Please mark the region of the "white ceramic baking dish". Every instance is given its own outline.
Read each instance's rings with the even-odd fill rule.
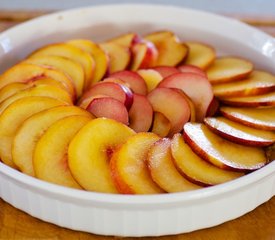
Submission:
[[[23,174],[0,163],[0,197],[14,206],[35,217],[67,228],[105,235],[134,236],[156,236],[188,232],[217,225],[238,217],[252,210],[275,195],[275,161],[265,167],[242,178],[220,185],[190,192],[170,194],[136,196],[94,193],[70,189],[41,181]],[[39,18],[17,26],[0,34],[0,71],[2,71],[27,55],[30,51],[47,43],[62,41],[71,38],[89,38],[95,41],[99,41],[131,31],[142,34],[165,29],[173,31],[183,40],[197,40],[214,46],[220,54],[227,54],[240,56],[250,59],[258,68],[268,70],[274,73],[275,59],[275,42],[274,38],[235,20],[199,11],[170,6],[150,5],[105,5],[60,12]]]

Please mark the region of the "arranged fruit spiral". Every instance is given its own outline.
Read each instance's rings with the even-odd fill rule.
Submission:
[[[66,42],[50,44],[37,49],[24,59],[0,75],[0,158],[3,163],[33,177],[63,186],[97,192],[131,194],[160,194],[170,192],[190,191],[223,183],[239,178],[266,165],[274,160],[275,126],[275,76],[271,73],[254,67],[252,62],[239,56],[227,56],[217,57],[215,48],[204,43],[182,41],[172,31],[160,31],[141,36],[135,33],[128,33],[100,43],[96,43],[87,39],[71,39]]]

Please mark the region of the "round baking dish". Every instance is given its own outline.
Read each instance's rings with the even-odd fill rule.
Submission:
[[[5,165],[0,162],[0,197],[14,206],[35,217],[67,228],[105,235],[134,236],[158,236],[188,232],[217,225],[238,217],[252,210],[275,195],[275,160],[261,169],[231,182],[212,187],[188,192],[156,195],[121,195],[97,193],[71,189],[44,182],[21,173]],[[0,34],[0,72],[24,57],[33,50],[47,43],[57,42],[72,38],[89,38],[95,41],[101,41],[130,31],[142,34],[154,31],[167,29],[175,32],[183,40],[195,40],[210,44],[216,48],[219,54],[225,54],[238,55],[249,59],[260,69],[265,69],[274,73],[275,55],[275,42],[274,38],[235,20],[204,12],[170,6],[134,4],[136,5],[108,5],[77,9],[52,14],[38,18],[17,26]]]

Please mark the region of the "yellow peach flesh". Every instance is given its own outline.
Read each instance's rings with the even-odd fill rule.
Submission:
[[[271,130],[275,130],[275,108],[244,108],[226,107],[224,106],[220,108],[220,112],[227,118],[240,123],[243,123],[248,126],[254,127],[258,129]]]
[[[0,156],[2,161],[8,165],[15,168],[17,166],[13,163],[12,158],[11,150],[12,144],[15,134],[17,130],[21,125],[23,121],[24,121],[31,116],[36,113],[55,106],[66,105],[65,103],[56,99],[51,98],[47,97],[28,97],[17,100],[8,107],[6,109],[0,116]]]
[[[84,189],[92,191],[114,193],[118,193],[111,177],[109,165],[110,156],[115,149],[126,141],[131,136],[136,133],[134,131],[123,124],[110,119],[98,118],[91,121],[80,130],[72,140],[69,146],[68,155],[68,161],[72,174],[77,181]]]
[[[154,145],[150,148],[147,160],[149,169],[153,180],[163,189],[168,192],[179,192],[193,190],[201,187],[190,182],[183,177],[178,171],[175,166],[173,162],[174,162],[171,152],[170,146],[172,141],[166,138],[162,138],[162,139],[154,143]]]
[[[246,171],[255,170],[264,166],[267,162],[264,150],[260,148],[244,146],[231,142],[220,137],[209,130],[204,124],[194,123],[187,123],[184,127],[184,136],[186,141],[191,148],[195,152],[199,155],[206,160],[210,162],[218,167],[228,169],[233,169],[241,171]]]
[[[14,162],[19,169],[23,172],[29,175],[34,176],[33,165],[33,152],[37,142],[45,131],[55,122],[62,118],[73,115],[80,115],[92,118],[92,116],[89,112],[85,111],[80,108],[73,106],[58,106],[40,112],[33,115],[29,118],[25,120],[22,124],[17,130],[13,140],[12,149],[12,157]]]
[[[176,134],[173,138],[171,143],[171,147],[172,155],[176,165],[180,172],[191,180],[195,182],[204,186],[209,186],[218,184],[226,182],[235,179],[244,175],[244,173],[234,172],[229,171],[221,169],[213,165],[202,159],[192,151],[192,149],[185,143],[181,134]]]
[[[216,55],[214,48],[205,44],[197,42],[185,42],[189,49],[188,55],[184,63],[196,66],[202,69],[206,69],[215,59]]]
[[[214,132],[223,137],[234,142],[244,145],[255,146],[267,146],[273,144],[275,141],[275,135],[272,131],[268,131],[257,129],[250,127],[244,125],[227,119],[223,117],[218,117],[214,118],[205,118],[204,121],[209,128]]]
[[[152,180],[148,169],[146,164],[146,160],[148,152],[150,148],[153,143],[160,139],[156,134],[143,132],[145,133],[138,133],[127,140],[113,155],[111,159],[111,164],[112,176],[119,192],[123,193],[134,194],[150,194],[159,193],[163,192]]]
[[[215,60],[206,70],[209,81],[213,84],[228,82],[241,79],[246,77],[252,72],[253,68],[253,64],[247,60],[241,59],[242,58],[230,57],[220,57]]]
[[[33,166],[36,177],[43,180],[64,186],[75,188],[82,189],[82,188],[74,179],[68,166],[67,157],[68,146],[71,140],[80,129],[92,119],[87,116],[80,116],[75,115],[62,118],[51,125],[42,136],[37,143],[34,150],[33,157]]]

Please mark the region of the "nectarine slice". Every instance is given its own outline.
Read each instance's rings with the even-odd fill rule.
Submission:
[[[271,106],[275,106],[275,91],[271,92],[259,95],[253,96],[235,97],[221,98],[220,101],[226,104],[226,105],[242,107],[254,107]]]
[[[238,97],[256,95],[262,94],[275,90],[275,76],[267,72],[261,71],[253,71],[247,78],[239,81],[230,82],[221,84],[214,85],[213,87],[213,91],[215,96],[223,98],[226,97]]]
[[[68,150],[68,163],[73,176],[76,180],[84,189],[92,191],[112,193],[118,193],[111,177],[109,161],[113,153],[120,146],[131,136],[135,134],[133,130],[123,124],[111,119],[98,118],[91,121],[82,128],[80,130],[71,141]]]
[[[153,110],[151,105],[146,96],[137,94],[134,94],[133,103],[129,111],[129,127],[133,129],[134,131],[139,132],[147,132],[150,128],[152,123],[153,117]]]
[[[213,84],[215,84],[227,82],[234,81],[246,78],[253,70],[253,65],[250,61],[243,59],[235,57],[221,57],[219,58],[218,58],[208,67],[206,71],[209,81]]]
[[[181,71],[178,68],[169,66],[155,66],[157,67],[153,67],[152,69],[160,73],[163,78],[165,78],[175,73],[179,73]]]
[[[67,43],[57,43],[55,44],[51,44],[43,47],[39,49],[32,53],[29,57],[45,55],[49,55],[60,56],[68,58],[80,64],[83,68],[85,75],[85,87],[88,87],[93,78],[94,74],[95,62],[92,56],[90,55],[86,52],[79,48]]]
[[[33,152],[37,142],[45,131],[55,122],[62,118],[73,115],[79,115],[91,118],[92,120],[93,116],[90,113],[80,108],[73,106],[58,106],[48,109],[44,110],[33,115],[24,121],[21,125],[16,131],[13,141],[12,146],[12,154],[13,162],[17,165],[18,169],[27,174],[32,176],[34,175],[33,166]],[[58,141],[53,141],[53,144],[55,144],[61,140],[57,137]]]
[[[224,170],[213,165],[204,160],[192,151],[188,144],[185,143],[181,134],[175,134],[172,140],[171,145],[171,150],[174,162],[177,168],[183,176],[184,176],[189,180],[194,183],[203,186],[210,186],[219,184],[236,179],[244,175],[244,173]]]
[[[189,121],[191,122],[195,122],[197,120],[196,117],[196,110],[195,105],[191,99],[190,100],[190,96],[189,98],[186,93],[180,89],[172,88],[181,94],[186,100],[188,103],[190,110],[190,117]]]
[[[67,43],[71,44],[85,51],[91,55],[95,61],[95,66],[93,79],[90,84],[92,84],[99,81],[104,77],[108,70],[109,66],[109,57],[99,45],[89,40],[85,39],[74,39],[67,42]]]
[[[21,126],[22,122],[34,114],[43,110],[57,106],[64,105],[68,105],[62,101],[53,98],[45,97],[32,97],[28,97],[20,99],[14,102],[6,108],[4,112],[0,116],[0,157],[3,162],[8,165],[12,167],[16,168],[16,165],[12,162],[11,148],[13,139],[18,128]]]
[[[192,190],[202,188],[197,185],[192,183],[184,178],[178,171],[173,163],[174,161],[171,152],[170,144],[171,146],[171,140],[167,138],[162,138],[153,144],[150,149],[148,153],[147,162],[151,177],[159,186],[167,192],[180,192]]]
[[[154,112],[153,119],[152,127],[151,132],[152,132],[160,136],[160,137],[164,137],[168,136],[169,133],[171,128],[171,124],[169,120],[165,115],[160,112]]]
[[[23,61],[25,62],[44,66],[43,65],[52,67],[62,71],[68,75],[74,84],[78,98],[82,93],[84,88],[85,82],[85,76],[83,68],[80,64],[67,58],[59,56],[54,56],[48,55],[50,56],[44,55],[46,56],[33,56]]]
[[[124,104],[127,109],[131,109],[130,108],[133,102],[133,94],[131,90],[126,86],[113,82],[102,81],[93,85],[90,89],[85,92],[79,101],[79,105],[83,106],[85,106],[85,104],[83,105],[83,102],[87,102],[88,99],[88,103],[90,98],[96,95],[105,95],[114,98]]]
[[[165,30],[163,31],[158,31],[152,32],[144,36],[144,38],[154,42],[158,41],[172,37],[176,36],[175,35],[175,33],[171,31]]]
[[[95,98],[90,102],[86,109],[88,111],[98,118],[103,117],[112,119],[127,125],[129,124],[129,117],[128,112],[124,104],[116,99],[106,96],[108,97],[103,97]]]
[[[154,66],[156,61],[158,57],[158,51],[153,43],[149,41],[143,41],[133,45],[131,48],[132,55],[132,59],[130,69],[134,71],[138,70],[139,69],[148,68]]]
[[[70,78],[67,77],[63,72],[56,69],[49,68],[28,63],[20,63],[5,71],[1,76],[0,74],[0,89],[6,85],[11,83],[18,82],[22,82],[24,83],[36,81],[38,79],[43,78],[45,77],[50,78],[62,83],[72,97],[72,99],[75,99],[76,95],[74,86]]]
[[[198,42],[185,42],[189,49],[187,57],[184,63],[189,65],[193,65],[198,67],[202,69],[206,69],[215,59],[216,57],[216,53],[214,48],[206,44]]]
[[[135,33],[131,32],[129,33],[123,34],[116,37],[108,40],[107,42],[112,42],[123,46],[129,48],[134,44],[140,42],[142,40],[140,36]]]
[[[268,131],[252,128],[236,122],[230,120],[226,118],[222,117],[210,118],[204,118],[204,123],[215,133],[226,139],[239,144],[258,147],[269,146],[275,142],[275,135],[272,131]]]
[[[0,103],[11,96],[20,91],[28,88],[32,86],[24,83],[19,82],[15,82],[7,85],[0,89]]]
[[[146,84],[148,92],[152,91],[153,89],[157,87],[157,85],[161,82],[163,78],[160,73],[155,70],[151,69],[141,69],[137,71],[137,72],[144,80]]]
[[[148,152],[153,143],[160,139],[155,133],[138,133],[130,138],[116,151],[114,153],[110,161],[110,166],[113,180],[117,188],[120,193],[129,194],[147,194],[162,193],[163,191],[152,179],[146,164],[146,160]]]
[[[16,93],[5,100],[0,104],[0,113],[1,113],[11,104],[17,100],[27,97],[36,96],[41,96],[54,98],[64,102],[65,103],[72,104],[71,96],[64,90],[61,88],[55,86],[49,85],[40,85],[25,89],[17,93]]]
[[[209,106],[208,107],[206,114],[206,117],[211,117],[215,115],[217,113],[218,113],[220,105],[220,104],[219,100],[215,97],[214,96]]]
[[[213,93],[211,85],[208,80],[204,77],[195,73],[186,72],[184,73],[177,73],[170,76],[164,79],[159,83],[158,87],[177,88],[182,90],[191,100],[195,106],[196,114],[196,121],[201,122],[206,115],[207,110],[213,98]]]
[[[152,42],[156,47],[158,51],[158,57],[156,61],[155,66],[175,66],[177,65],[184,60],[188,53],[188,47],[184,44],[182,44],[174,33],[167,31],[162,31],[158,32],[154,32],[143,37],[147,40]]]
[[[220,110],[221,114],[225,117],[236,122],[243,123],[243,124],[254,128],[266,130],[275,130],[275,108],[242,108],[226,107],[224,106],[220,108]]]
[[[135,93],[145,95],[147,94],[147,86],[144,79],[137,73],[133,71],[127,70],[122,70],[124,71],[119,71],[114,73],[109,76],[111,78],[116,78],[120,79],[128,84],[129,84],[130,89]]]
[[[117,71],[125,70],[129,66],[131,59],[130,49],[127,47],[120,45],[116,43],[110,42],[104,42],[106,43],[101,43],[100,46],[108,55],[109,57],[109,73],[113,73]]]
[[[200,68],[194,65],[184,64],[179,66],[176,68],[180,71],[179,72],[195,73],[202,76],[203,77],[207,78],[207,74]]]
[[[163,88],[160,87],[156,88],[147,95],[148,99],[150,102],[152,106],[154,111],[161,112],[169,120],[171,124],[171,128],[169,133],[169,137],[176,133],[182,131],[183,127],[183,126],[190,118],[190,108],[188,103],[185,97],[183,97],[181,93],[180,93],[176,90],[168,88]]]
[[[33,157],[33,166],[36,178],[60,185],[73,188],[82,189],[82,188],[76,181],[73,177],[69,168],[68,163],[68,158],[67,153],[69,144],[71,140],[80,129],[88,123],[92,119],[89,117],[84,115],[80,116],[75,115],[62,118],[50,126],[42,136],[37,143],[34,150]]]
[[[190,146],[192,150],[202,158],[220,168],[225,169],[230,169],[240,171],[250,171],[258,169],[264,166],[267,162],[264,150],[260,148],[245,146],[231,142],[219,136],[208,129],[206,125],[198,123],[188,123],[184,125],[184,138],[186,143]]]

